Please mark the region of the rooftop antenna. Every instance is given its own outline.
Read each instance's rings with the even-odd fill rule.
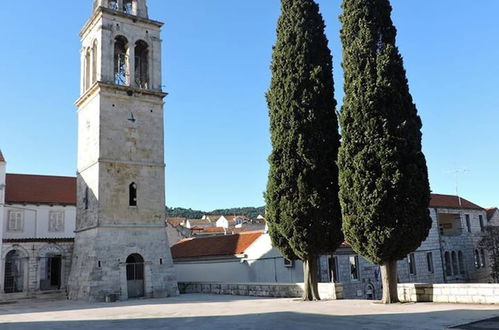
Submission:
[[[455,185],[456,195],[458,198],[458,202],[460,207],[462,207],[462,201],[459,192],[459,176],[462,174],[468,173],[471,171],[467,168],[456,169],[458,168],[455,169],[447,172],[450,174],[453,174],[455,177]]]

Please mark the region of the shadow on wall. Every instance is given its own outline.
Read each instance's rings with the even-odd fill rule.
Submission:
[[[28,322],[5,324],[0,325],[0,329],[18,330],[41,329],[61,330],[72,329],[120,329],[124,330],[133,329],[217,329],[221,328],[240,329],[271,329],[275,330],[304,329],[384,329],[443,329],[457,325],[459,329],[474,329],[477,323],[460,326],[455,323],[464,320],[468,322],[482,318],[490,312],[488,318],[497,314],[497,310],[492,311],[476,311],[462,310],[422,313],[379,314],[375,315],[331,315],[284,312],[258,314],[202,317],[173,317],[142,319],[100,320],[86,321],[64,321]],[[487,325],[492,327],[480,329],[497,329],[499,319],[490,319]]]

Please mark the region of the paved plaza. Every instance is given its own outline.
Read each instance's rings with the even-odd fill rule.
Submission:
[[[91,304],[69,301],[30,301],[0,305],[0,329],[19,330],[115,329],[120,330],[143,329],[215,329],[219,330],[230,329],[286,329],[384,329],[443,329],[460,326],[457,329],[499,329],[499,306],[485,305],[460,305],[423,303],[415,304],[400,304],[388,306],[362,300],[325,301],[310,303],[292,299],[274,299],[193,294],[167,299],[137,300],[107,304]],[[482,323],[473,323],[481,320],[487,320]]]

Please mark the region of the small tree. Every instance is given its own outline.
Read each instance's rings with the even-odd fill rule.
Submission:
[[[428,208],[430,193],[426,163],[421,146],[421,132],[422,124],[410,94],[402,59],[396,46],[396,30],[390,18],[392,8],[388,0],[343,0],[341,20],[342,25],[341,36],[343,47],[343,65],[345,77],[345,97],[341,115],[342,133],[342,145],[339,156],[340,178],[340,197],[344,222],[343,229],[347,241],[357,253],[374,263],[381,265],[383,286],[383,303],[398,302],[397,285],[397,260],[402,259],[417,249],[428,234],[431,224]]]
[[[499,227],[493,226],[489,226],[485,228],[485,232],[482,238],[479,243],[480,247],[488,251],[490,258],[490,264],[491,278],[495,283],[499,283]]]
[[[278,21],[277,40],[273,53],[271,86],[267,94],[267,100],[269,108],[271,137],[273,150],[269,160],[270,166],[267,190],[265,195],[267,206],[266,213],[269,224],[269,231],[274,244],[287,258],[298,258],[304,262],[305,300],[320,300],[317,285],[317,259],[320,254],[336,250],[343,240],[341,229],[341,217],[338,196],[338,171],[336,163],[339,144],[338,122],[336,117],[332,68],[332,58],[324,32],[325,26],[317,4],[312,0],[282,0],[281,4],[282,14]]]

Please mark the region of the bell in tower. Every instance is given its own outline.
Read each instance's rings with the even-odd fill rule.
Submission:
[[[145,18],[148,18],[148,13],[146,4],[146,0],[94,0],[94,10],[100,7],[102,7],[117,11],[122,12],[126,14],[137,16]]]
[[[165,297],[179,294],[166,232],[165,214],[164,133],[163,107],[165,94],[162,90],[161,69],[161,29],[163,23],[149,19],[145,0],[95,0],[92,16],[81,31],[81,94],[76,103],[78,110],[78,156],[76,233],[71,271],[68,288],[70,298],[91,301],[103,301],[110,295],[123,300],[136,297]]]

